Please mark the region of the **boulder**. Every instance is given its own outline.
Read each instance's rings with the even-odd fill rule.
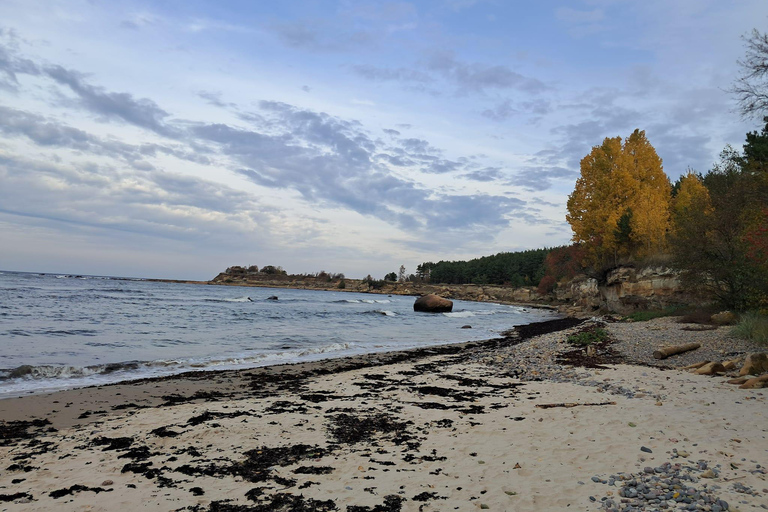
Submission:
[[[742,389],[755,389],[764,388],[768,387],[768,373],[759,377],[753,378],[748,380],[739,386]]]
[[[768,353],[753,353],[748,355],[739,373],[740,376],[751,375],[757,375],[768,372]]]
[[[728,311],[723,311],[712,315],[710,319],[713,324],[720,325],[735,325],[738,319],[735,313]]]
[[[427,294],[417,299],[414,304],[414,311],[439,313],[452,311],[453,303],[451,300],[446,299],[434,294]]]

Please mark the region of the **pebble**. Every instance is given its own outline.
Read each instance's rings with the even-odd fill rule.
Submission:
[[[620,484],[619,494],[619,504],[607,496],[601,499],[601,508],[607,511],[628,512],[651,510],[680,510],[722,512],[731,511],[729,503],[713,494],[720,487],[703,485],[699,488],[690,484],[698,482],[696,474],[700,469],[695,465],[684,466],[667,462],[658,467],[645,467],[642,473],[628,475],[624,474],[612,475],[607,479]],[[751,488],[734,486],[736,491],[748,494],[754,492]],[[604,483],[607,481],[596,476],[591,481]]]
[[[651,449],[644,446],[641,446],[640,450],[647,453],[652,453],[652,451]]]

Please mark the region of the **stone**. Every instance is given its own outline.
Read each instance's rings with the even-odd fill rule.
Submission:
[[[739,386],[742,389],[755,389],[764,388],[768,387],[768,373],[759,377],[753,378],[748,380]]]
[[[711,322],[717,325],[732,325],[736,324],[738,318],[736,314],[730,311],[724,311],[712,315],[710,318]]]
[[[747,377],[740,377],[738,378],[731,379],[727,381],[725,381],[729,384],[741,385],[748,381],[750,379]]]
[[[694,373],[698,375],[713,375],[719,373],[723,373],[726,371],[722,363],[716,362],[711,362],[694,371]]]
[[[269,300],[275,301],[279,300],[277,296],[273,295],[269,297],[266,299]]]
[[[115,483],[111,480],[104,480],[101,484],[102,487],[105,487],[113,485]]]
[[[757,375],[768,372],[768,353],[753,353],[748,355],[739,373],[740,376],[751,375]]]
[[[453,307],[453,301],[446,299],[434,294],[427,294],[417,299],[414,304],[414,311],[438,313],[447,312],[451,312]]]

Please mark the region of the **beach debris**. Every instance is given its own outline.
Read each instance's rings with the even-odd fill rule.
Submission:
[[[722,363],[716,362],[711,362],[693,371],[697,375],[713,375],[719,373],[724,373],[726,370]]]
[[[768,372],[768,353],[752,353],[747,356],[743,365],[739,373],[740,376],[753,375],[757,375]]]
[[[701,345],[698,343],[689,343],[681,345],[664,347],[653,352],[653,357],[656,359],[665,359],[672,356],[694,350],[700,348]]]
[[[768,387],[768,373],[759,377],[752,378],[740,385],[740,389],[756,389]]]
[[[542,404],[538,404],[534,407],[545,409],[561,407],[565,408],[569,408],[581,406],[597,406],[616,405],[615,400],[610,402],[586,403],[562,403]]]
[[[695,370],[702,367],[711,362],[712,361],[706,360],[708,361],[704,361],[696,363],[681,367],[680,369],[685,370]]]
[[[449,300],[434,294],[427,294],[417,299],[414,303],[413,307],[414,311],[436,313],[451,312],[453,307],[453,302]]]

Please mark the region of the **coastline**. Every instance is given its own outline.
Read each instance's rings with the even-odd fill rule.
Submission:
[[[5,463],[0,473],[0,510],[109,510],[145,507],[155,510],[241,511],[272,510],[563,510],[599,510],[650,469],[687,475],[702,499],[711,497],[731,502],[730,510],[751,510],[767,502],[768,412],[765,390],[741,390],[719,377],[698,376],[682,371],[627,364],[621,344],[652,343],[641,336],[652,329],[667,330],[666,337],[693,338],[726,334],[684,331],[661,319],[632,328],[605,326],[616,338],[617,357],[602,348],[591,369],[563,363],[560,359],[575,348],[565,343],[567,334],[580,329],[578,320],[562,319],[537,332],[537,326],[516,328],[517,334],[499,339],[248,370],[203,372],[0,401],[0,417],[4,422],[39,420],[35,423],[5,423],[0,443],[0,453]],[[714,479],[703,476],[711,468]]]

